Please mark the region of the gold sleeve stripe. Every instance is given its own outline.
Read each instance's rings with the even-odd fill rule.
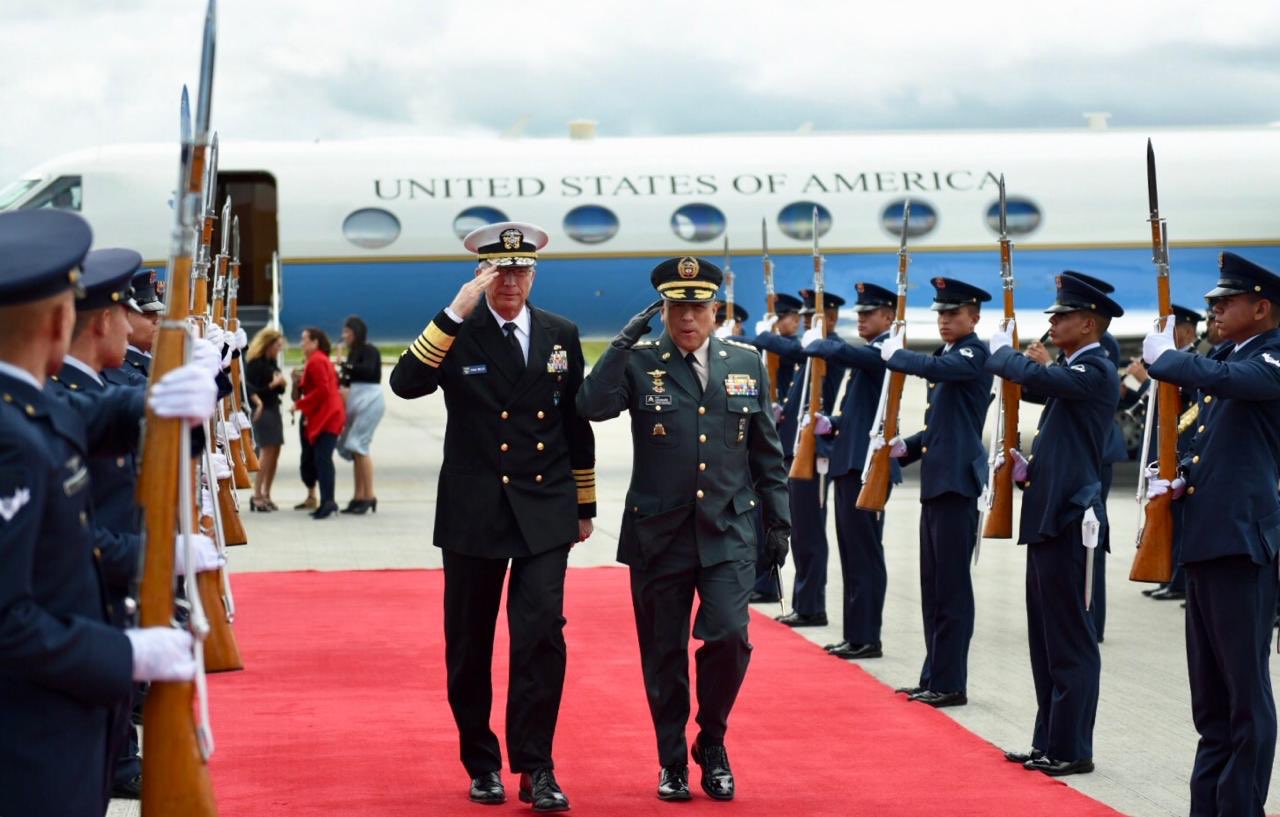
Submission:
[[[596,495],[596,491],[594,485],[588,488],[579,487],[577,491],[577,504],[593,504],[597,502]]]
[[[426,328],[423,332],[410,346],[410,351],[423,363],[432,367],[438,367],[454,341],[454,337],[440,330],[433,321]]]
[[[594,469],[572,469],[577,488],[577,504],[592,504],[596,502],[596,483]]]

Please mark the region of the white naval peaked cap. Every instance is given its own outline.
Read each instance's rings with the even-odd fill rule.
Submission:
[[[501,222],[476,228],[462,240],[466,249],[477,254],[480,260],[488,261],[499,266],[532,266],[536,264],[537,252],[547,245],[549,238],[545,231],[534,225],[521,222]]]

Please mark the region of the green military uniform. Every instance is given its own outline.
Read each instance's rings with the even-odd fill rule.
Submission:
[[[634,451],[634,468],[621,527],[617,559],[631,567],[631,587],[645,682],[663,768],[687,764],[685,730],[690,708],[688,668],[689,621],[695,589],[700,602],[692,634],[705,643],[696,651],[699,747],[722,747],[729,714],[746,671],[751,649],[747,636],[748,596],[755,579],[757,536],[753,516],[760,506],[767,531],[786,534],[790,526],[782,450],[772,417],[767,374],[758,351],[747,345],[711,337],[705,342],[706,388],[683,353],[666,332],[659,340],[638,342],[631,349],[610,346],[583,383],[577,398],[579,416],[600,421],[630,411]],[[669,300],[694,300],[668,292],[662,292]]]

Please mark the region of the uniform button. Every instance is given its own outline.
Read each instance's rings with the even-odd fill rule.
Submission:
[[[1025,483],[1024,484],[1024,490],[1025,488],[1029,488],[1031,487],[1031,483],[1029,481]]]
[[[755,507],[756,503],[755,500],[750,500],[749,503],[750,507]]]
[[[745,413],[749,413],[749,407],[747,406],[743,406],[742,408],[742,412]]]
[[[545,415],[544,411],[539,410],[536,414],[537,419],[544,419]]]
[[[100,548],[96,547],[93,550],[93,555],[95,559],[100,561],[102,556],[102,552]]]
[[[706,435],[704,434],[700,434],[699,437],[699,442],[701,443],[705,443],[707,439]]]
[[[545,446],[544,443],[540,442],[536,444],[536,450],[540,451],[544,450]]]
[[[1213,399],[1212,395],[1206,395],[1204,399],[1205,404],[1211,403]]]
[[[639,509],[638,506],[633,506],[633,512],[638,513]]]
[[[500,444],[500,450],[503,452],[507,452],[509,449],[509,445],[505,443]]]
[[[932,390],[933,389],[936,387],[936,384],[931,383],[928,385],[928,389]]]
[[[698,410],[698,414],[701,415],[705,415],[706,411],[705,407],[701,406],[699,406]]]
[[[79,512],[79,520],[82,527],[87,526],[88,522],[88,514],[84,511]]]
[[[1195,455],[1192,459],[1192,463],[1197,465],[1200,460],[1200,456],[1199,455]]]
[[[700,499],[704,498],[704,494],[703,490],[699,489],[696,493],[696,498]]]
[[[705,471],[707,466],[705,462],[701,463],[699,463],[699,471]]]
[[[509,476],[503,474],[502,479],[503,484],[509,484],[510,480]]]
[[[658,405],[654,407],[655,411],[659,412],[662,410],[662,406]]]
[[[927,431],[928,427],[928,425],[927,424],[922,427],[922,431]]]
[[[922,454],[927,453],[928,448],[926,447],[928,446],[922,446],[921,451]]]
[[[535,482],[540,483],[543,481],[543,475],[539,474],[535,476]]]
[[[10,403],[14,400],[13,399],[11,395],[7,393],[3,395],[3,399],[5,403]]]
[[[505,410],[500,413],[500,418],[504,420],[505,420],[509,418],[509,413]]]
[[[1194,494],[1196,490],[1195,486],[1189,486],[1187,490],[1187,494],[1190,495],[1194,495]]]
[[[834,432],[834,436],[838,437],[840,434],[840,430],[838,429],[837,428]]]
[[[126,464],[126,459],[123,457],[118,457],[116,461],[118,467],[123,468]]]
[[[34,415],[35,411],[33,406],[28,403],[25,407],[25,412],[29,415]]]
[[[1200,425],[1197,430],[1198,435],[1199,434],[1204,432],[1206,427],[1204,425]]]

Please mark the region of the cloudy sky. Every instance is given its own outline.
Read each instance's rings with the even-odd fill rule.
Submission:
[[[626,0],[509,2],[505,0],[221,0],[213,120],[223,138],[301,139],[520,132],[530,136],[562,135],[570,118],[596,119],[602,135],[794,130],[807,124],[819,130],[1080,126],[1084,111],[1110,111],[1115,126],[1280,122],[1280,4],[1274,0],[1075,0],[1071,4],[1038,0],[871,2],[867,0],[812,0],[801,2]],[[29,166],[68,150],[101,143],[176,139],[179,88],[196,78],[204,0],[0,0],[0,187]]]

